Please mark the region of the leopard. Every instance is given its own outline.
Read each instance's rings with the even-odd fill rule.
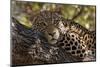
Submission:
[[[43,11],[39,13],[33,20],[33,29],[39,31],[43,32],[45,37],[50,44],[55,46],[56,45],[57,47],[61,47],[63,49],[68,53],[71,53],[72,56],[76,56],[83,59],[84,58],[91,55],[91,56],[95,56],[96,50],[96,35],[95,31],[90,31],[81,25],[71,20],[67,19],[66,20],[63,16],[56,12],[47,11]]]
[[[49,29],[47,28],[49,31],[47,31],[46,36],[49,41],[49,43],[51,43],[59,46],[60,47],[61,47],[66,50],[66,52],[70,53],[74,56],[81,57],[79,58],[84,58],[90,55],[93,56],[95,56],[96,49],[95,45],[96,46],[95,38],[96,40],[95,35],[95,31],[91,32],[86,29],[85,30],[84,26],[82,30],[82,26],[80,26],[76,27],[78,26],[73,26],[73,24],[71,25],[69,25],[77,28],[72,28],[72,27],[69,28],[65,26],[66,27],[59,28],[64,30],[61,31],[61,29],[59,32],[58,28],[55,27],[55,29],[54,28],[52,29],[51,27],[51,32],[49,27]],[[52,41],[52,39],[55,39],[55,42]],[[53,38],[48,38],[50,36]],[[63,24],[62,26],[64,26]],[[58,36],[57,34],[58,32]],[[79,30],[78,28],[79,27]],[[55,34],[54,32],[55,31]],[[56,38],[57,37],[59,38]]]

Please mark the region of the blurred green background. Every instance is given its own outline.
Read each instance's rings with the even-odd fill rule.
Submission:
[[[61,4],[47,3],[32,2],[29,2],[25,1],[27,2],[23,1],[14,1],[16,0],[12,1],[12,7],[11,9],[12,13],[11,11],[12,16],[13,16],[17,17],[20,22],[21,23],[26,26],[29,27],[33,26],[32,25],[30,20],[29,20],[31,16],[39,12],[40,11],[45,10],[56,11],[60,11],[62,14],[64,18],[69,19],[73,19],[75,21],[75,22],[80,24],[86,28],[91,31],[95,30],[96,22],[96,7],[92,5],[91,6],[89,5],[81,5],[67,4]],[[75,17],[75,18],[74,19],[72,18]],[[76,18],[75,16],[77,16]]]

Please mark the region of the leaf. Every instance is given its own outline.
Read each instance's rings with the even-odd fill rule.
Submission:
[[[32,26],[32,24],[24,14],[23,16],[21,16],[17,17],[17,19],[19,22],[20,23],[24,25],[29,28],[33,27]]]

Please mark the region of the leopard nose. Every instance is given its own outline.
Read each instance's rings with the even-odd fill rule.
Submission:
[[[52,38],[52,40],[57,40],[54,38]]]

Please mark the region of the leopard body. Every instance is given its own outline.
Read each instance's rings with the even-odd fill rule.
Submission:
[[[89,55],[91,55],[95,56],[96,46],[96,40],[95,42],[96,38],[95,31],[93,32],[86,29],[86,28],[79,24],[74,22],[75,21],[68,20],[64,18],[56,12],[44,11],[40,12],[33,20],[33,29],[39,31],[43,32],[45,37],[51,45],[55,45],[60,47],[64,49],[66,52],[70,53],[74,56],[81,57],[79,58],[84,58]]]

